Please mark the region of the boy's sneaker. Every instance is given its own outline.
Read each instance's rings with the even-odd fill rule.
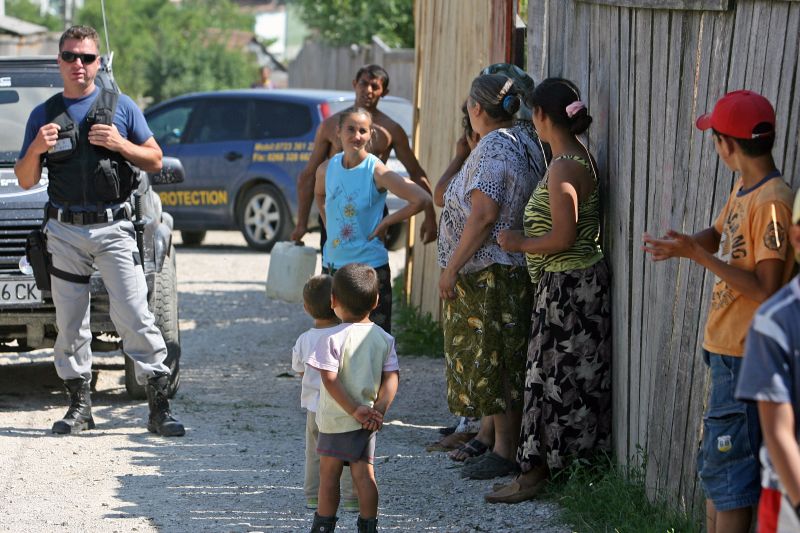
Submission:
[[[358,500],[347,500],[343,502],[343,510],[347,512],[359,512],[359,504]]]
[[[309,509],[317,509],[318,507],[318,498],[314,497],[312,497],[306,499],[306,508]]]

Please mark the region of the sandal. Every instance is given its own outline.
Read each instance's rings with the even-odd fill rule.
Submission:
[[[477,457],[483,454],[488,450],[489,446],[475,438],[472,439],[463,444],[453,451],[448,454],[448,457],[452,460],[459,462],[465,461],[468,458]]]
[[[488,452],[481,461],[466,465],[461,472],[461,476],[465,478],[485,480],[503,476],[517,472],[518,468],[516,462],[504,458],[493,452]]]
[[[489,503],[502,503],[513,504],[533,499],[539,495],[545,487],[547,480],[545,478],[537,480],[533,485],[524,488],[518,481],[514,481],[498,490],[485,495],[485,501]]]
[[[447,436],[453,433],[455,433],[458,428],[458,424],[453,426],[445,427],[440,427],[438,430],[439,433],[444,436]]]

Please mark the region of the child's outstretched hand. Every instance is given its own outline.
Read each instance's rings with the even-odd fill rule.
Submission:
[[[660,261],[675,257],[679,257],[692,258],[695,248],[696,243],[692,236],[680,233],[670,229],[661,239],[652,237],[649,233],[644,233],[642,237],[644,243],[642,250],[650,254],[653,261]]]

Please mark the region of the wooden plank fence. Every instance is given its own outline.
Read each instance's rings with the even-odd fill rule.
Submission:
[[[795,190],[800,184],[800,156],[798,146],[800,119],[800,78],[798,70],[798,46],[800,42],[800,2],[796,0],[665,0],[530,0],[528,16],[528,69],[537,81],[549,76],[562,76],[576,81],[595,120],[587,140],[597,158],[605,187],[605,245],[613,272],[614,356],[614,443],[618,460],[647,460],[646,481],[650,495],[670,502],[692,513],[703,494],[694,474],[708,374],[700,356],[702,331],[714,278],[686,260],[652,264],[640,250],[642,232],[660,234],[671,227],[689,233],[708,227],[724,203],[735,178],[717,158],[710,135],[696,131],[693,121],[727,91],[744,88],[760,91],[775,104],[778,116],[776,161]]]
[[[464,133],[461,128],[461,106],[467,96],[472,79],[487,65],[504,61],[510,49],[510,33],[507,32],[510,0],[417,0],[415,4],[416,58],[417,69],[415,106],[416,110],[414,145],[417,156],[432,182],[436,181],[453,157],[456,139]],[[438,319],[440,310],[438,291],[439,271],[436,244],[423,245],[414,242],[414,234],[418,231],[412,226],[409,257],[406,274],[406,283],[411,289],[410,302]]]
[[[289,86],[293,88],[311,88],[341,90],[352,90],[352,82],[355,74],[359,68],[367,64],[376,63],[384,67],[390,76],[390,94],[413,100],[415,76],[414,71],[414,49],[391,49],[375,35],[370,46],[332,47],[315,40],[306,41],[298,56],[289,64]]]

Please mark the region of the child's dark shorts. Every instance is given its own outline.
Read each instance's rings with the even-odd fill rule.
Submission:
[[[364,461],[373,465],[376,442],[376,432],[364,429],[341,433],[319,433],[317,444],[317,453],[321,456],[327,456],[336,458],[344,461],[344,465],[348,465],[352,462]]]
[[[698,456],[698,472],[707,498],[713,501],[716,510],[725,511],[752,506],[758,504],[760,492],[760,467],[758,452],[762,441],[756,403],[737,401],[734,396],[743,358],[714,354],[704,350],[703,356],[711,371],[711,389],[709,401],[703,422],[703,437]]]

